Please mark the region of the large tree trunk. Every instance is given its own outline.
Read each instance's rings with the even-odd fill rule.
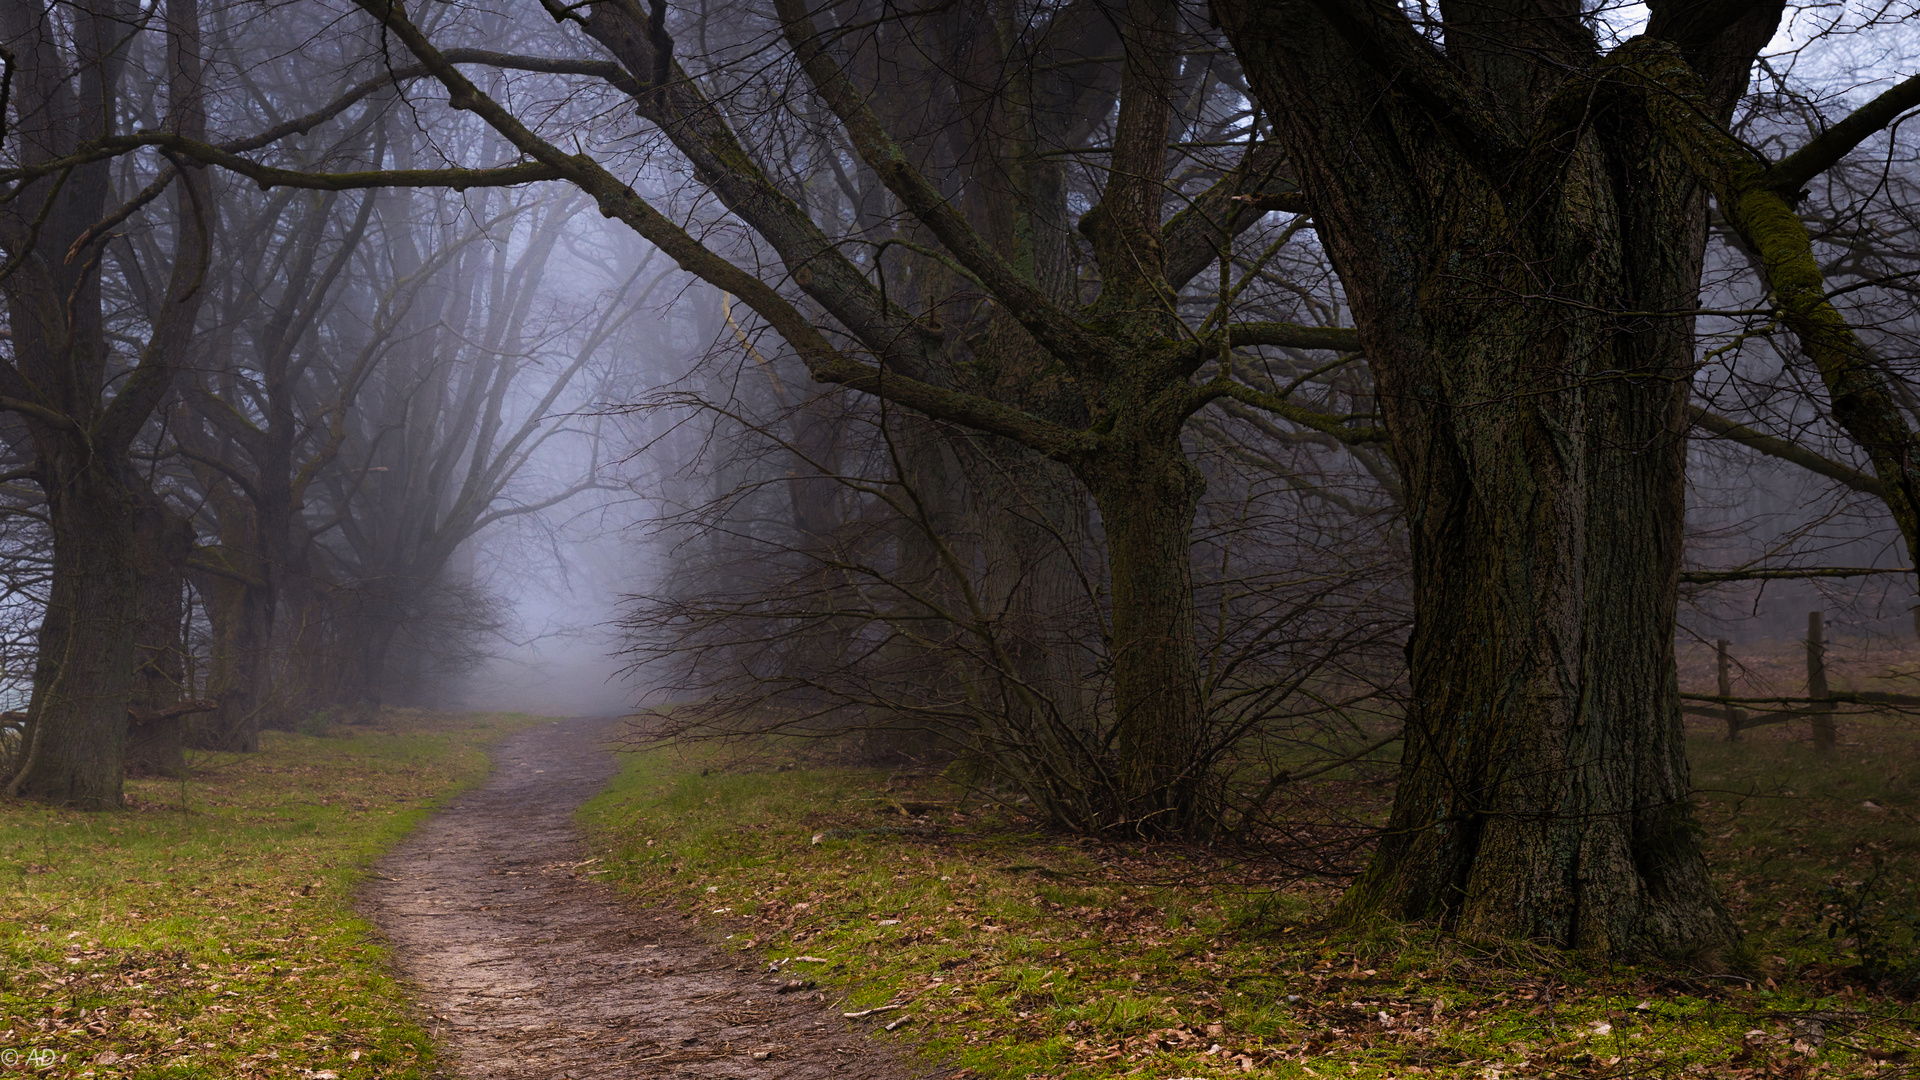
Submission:
[[[42,453],[54,550],[48,613],[42,624],[23,766],[10,785],[11,794],[45,802],[89,808],[114,808],[121,805],[127,710],[135,661],[134,499],[116,473],[118,462],[104,456],[52,455]]]
[[[151,336],[132,371],[121,369],[107,343],[97,259],[78,243],[103,215],[112,188],[108,163],[98,161],[63,172],[57,181],[15,200],[0,217],[0,235],[14,261],[6,286],[13,354],[0,367],[0,388],[23,417],[35,443],[37,478],[46,493],[54,547],[49,608],[42,626],[24,765],[8,787],[13,793],[51,802],[98,808],[120,805],[128,706],[135,664],[135,503],[127,454],[140,429],[167,391],[194,330],[208,252],[203,213],[211,194],[197,169],[188,169],[175,181],[175,258],[163,297],[150,297]],[[109,131],[123,116],[118,104],[127,37],[136,25],[134,6],[121,0],[95,0],[74,6],[67,24],[35,5],[0,5],[0,29],[18,51],[7,72],[34,106],[17,136],[25,159],[44,162]],[[168,127],[191,139],[205,136],[197,11],[195,0],[167,0]]]
[[[1176,441],[1162,436],[1132,440],[1130,456],[1111,451],[1081,469],[1099,509],[1107,547],[1112,594],[1110,631],[1119,812],[1130,829],[1171,834],[1206,832],[1213,823],[1200,818],[1211,806],[1203,797],[1208,771],[1205,755],[1206,704],[1202,694],[1192,582],[1191,532],[1205,481]]]
[[[212,637],[207,693],[218,706],[198,728],[199,742],[207,748],[249,753],[257,750],[261,719],[270,676],[270,641],[274,598],[264,578],[267,571],[260,560],[248,560],[248,580],[208,573],[201,580]]]
[[[183,572],[195,538],[191,523],[150,494],[137,502],[134,558],[137,588],[135,634],[138,665],[134,676],[125,764],[128,775],[176,775],[185,770],[186,715],[171,711],[193,689],[185,685],[183,626]]]
[[[1379,851],[1341,905],[1347,917],[1434,918],[1472,938],[1527,938],[1603,953],[1705,954],[1726,946],[1736,934],[1711,885],[1692,823],[1672,645],[1684,504],[1685,407],[1695,362],[1692,333],[1705,237],[1705,196],[1678,153],[1653,135],[1642,102],[1614,86],[1557,83],[1565,69],[1595,60],[1590,32],[1543,17],[1509,56],[1498,56],[1485,27],[1464,27],[1435,81],[1477,79],[1474,101],[1531,135],[1524,160],[1488,167],[1485,148],[1411,94],[1386,103],[1368,92],[1380,77],[1350,39],[1307,4],[1222,4],[1216,8],[1297,168],[1356,317],[1405,486],[1412,545],[1415,625],[1408,651],[1412,687],[1399,789]],[[1562,66],[1528,82],[1527,65],[1558,51]],[[1418,58],[1429,47],[1409,32],[1388,44]],[[1578,117],[1551,136],[1557,106]]]
[[[1474,319],[1464,297],[1457,324],[1441,315],[1429,342],[1384,342],[1375,352],[1403,362],[1381,365],[1382,394],[1407,484],[1412,535],[1416,622],[1408,653],[1412,690],[1399,792],[1381,849],[1344,904],[1349,915],[1381,910],[1412,919],[1436,916],[1473,938],[1527,937],[1602,952],[1694,953],[1729,940],[1730,924],[1713,894],[1693,830],[1672,647],[1683,503],[1683,417],[1691,350],[1593,333],[1555,304],[1510,304]],[[1637,251],[1625,260],[1647,268],[1673,253]],[[1668,236],[1666,244],[1692,245],[1697,228]],[[1647,327],[1645,338],[1686,337]],[[1594,260],[1619,270],[1621,254]]]

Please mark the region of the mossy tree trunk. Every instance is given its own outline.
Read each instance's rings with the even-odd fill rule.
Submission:
[[[1780,318],[1818,374],[1830,402],[1832,419],[1868,459],[1879,484],[1876,492],[1900,531],[1910,560],[1920,563],[1920,441],[1888,380],[1888,374],[1838,308],[1815,253],[1810,231],[1795,209],[1805,183],[1920,102],[1920,77],[1908,77],[1777,163],[1767,164],[1745,143],[1713,119],[1714,90],[1671,43],[1643,40],[1619,51],[1623,77],[1649,90],[1649,112],[1658,136],[1677,148],[1698,177],[1710,187],[1724,219],[1751,252]]]
[[[120,806],[129,703],[135,662],[134,498],[110,457],[75,462],[52,447],[40,451],[54,549],[48,609],[41,628],[29,713],[30,727],[20,772],[13,778],[12,794],[31,799],[94,810]]]
[[[1391,4],[1217,4],[1225,29],[1296,168],[1355,313],[1403,478],[1412,540],[1415,624],[1408,652],[1412,689],[1400,782],[1382,846],[1342,903],[1347,917],[1433,918],[1474,938],[1527,938],[1603,953],[1703,954],[1728,946],[1735,932],[1711,885],[1693,828],[1672,645],[1683,515],[1686,408],[1695,361],[1692,325],[1703,261],[1707,193],[1681,151],[1651,120],[1645,88],[1614,78],[1575,4],[1461,5],[1446,18],[1444,48],[1435,48]],[[1684,37],[1722,124],[1779,12],[1763,4],[1680,26],[1666,5],[1655,5],[1654,29]]]

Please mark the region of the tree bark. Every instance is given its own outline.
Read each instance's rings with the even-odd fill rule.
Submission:
[[[247,753],[257,751],[262,711],[270,678],[270,641],[274,604],[264,559],[247,559],[228,573],[204,573],[198,576],[211,632],[207,693],[218,707],[196,726],[196,743],[204,748]]]
[[[135,494],[128,454],[140,429],[168,391],[194,328],[208,256],[206,221],[211,196],[199,169],[185,169],[175,186],[174,258],[163,296],[152,297],[151,334],[134,368],[116,372],[106,336],[98,260],[89,250],[90,227],[102,218],[112,188],[109,166],[101,161],[76,167],[56,185],[42,180],[0,214],[0,236],[15,264],[5,283],[13,341],[12,364],[0,364],[0,391],[21,415],[35,445],[37,478],[46,494],[54,547],[50,602],[41,630],[25,762],[8,787],[12,793],[49,802],[102,808],[120,805],[128,707],[136,661]],[[75,7],[71,56],[62,52],[66,35],[43,10],[20,5],[0,6],[6,38],[18,45],[22,61],[16,88],[37,104],[18,134],[27,161],[45,161],[109,130],[116,117],[133,10],[118,0],[95,0]],[[195,0],[167,0],[168,127],[187,139],[202,140],[206,132]]]
[[[1202,796],[1209,773],[1192,578],[1192,526],[1205,481],[1177,444],[1163,437],[1137,440],[1132,456],[1107,455],[1082,470],[1100,512],[1112,579],[1111,656],[1115,715],[1112,719],[1122,821],[1137,831],[1171,834],[1203,834],[1216,824],[1201,817],[1210,808]]]
[[[1534,64],[1546,52],[1574,71],[1601,58],[1578,24],[1543,14],[1526,31],[1539,37],[1496,57],[1499,30],[1448,26],[1475,46],[1437,53],[1397,15],[1371,3],[1340,27],[1315,4],[1228,4],[1215,7],[1297,169],[1356,316],[1405,485],[1412,543],[1415,623],[1408,651],[1412,687],[1399,789],[1378,853],[1341,903],[1345,917],[1433,918],[1471,938],[1528,938],[1599,953],[1697,955],[1726,947],[1736,932],[1712,888],[1693,828],[1672,641],[1684,505],[1684,435],[1705,227],[1705,192],[1675,147],[1657,138],[1642,98]],[[1388,79],[1430,82],[1423,96],[1386,89]]]
[[[191,689],[185,685],[183,626],[183,573],[195,538],[192,524],[152,495],[137,500],[134,557],[137,592],[134,637],[138,660],[130,704],[125,767],[129,775],[175,776],[185,770],[186,715],[173,709]]]
[[[46,488],[54,545],[50,599],[42,627],[29,712],[32,720],[22,766],[9,789],[14,796],[96,810],[121,806],[128,707],[135,659],[134,500],[109,458],[78,462],[43,453],[42,468],[51,474]]]

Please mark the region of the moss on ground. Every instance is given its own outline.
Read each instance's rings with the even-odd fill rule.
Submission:
[[[756,753],[680,747],[634,754],[613,787],[582,812],[619,881],[642,896],[692,912],[716,938],[829,988],[846,1013],[899,1005],[859,1020],[878,1038],[909,1040],[935,1059],[979,1078],[1426,1076],[1705,1076],[1734,1078],[1904,1075],[1914,1064],[1920,1016],[1909,999],[1860,972],[1860,928],[1874,923],[1893,935],[1904,912],[1916,911],[1916,788],[1885,778],[1891,762],[1914,763],[1920,742],[1910,721],[1849,721],[1840,756],[1821,764],[1789,733],[1727,747],[1703,726],[1693,747],[1703,826],[1718,879],[1748,931],[1746,971],[1705,971],[1612,964],[1521,946],[1477,947],[1412,926],[1335,934],[1320,924],[1340,883],[1276,871],[1273,859],[1166,846],[1095,842],[1051,834],[1008,809],[967,804],[941,779],[812,764],[782,746]],[[1362,819],[1378,816],[1391,789],[1330,776],[1324,791]],[[1842,916],[1873,880],[1853,925]]]
[[[332,729],[328,737],[265,732],[260,753],[199,755],[190,779],[129,781],[126,812],[68,812],[20,802],[0,802],[0,1054],[0,1076],[186,1078],[405,1078],[438,1075],[431,1044],[371,927],[353,912],[352,893],[374,860],[442,799],[485,775],[487,747],[534,718],[502,714],[460,716],[394,711],[375,726]]]

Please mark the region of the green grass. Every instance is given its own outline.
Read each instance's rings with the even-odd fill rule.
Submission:
[[[756,756],[687,747],[635,755],[613,787],[582,812],[619,882],[640,895],[690,911],[716,939],[774,961],[790,957],[789,977],[818,980],[845,1012],[902,1004],[858,1023],[983,1078],[1426,1076],[1720,1076],[1729,1077],[1896,1076],[1906,1070],[1920,1017],[1908,1002],[1858,980],[1858,941],[1825,933],[1837,912],[1829,886],[1854,881],[1880,856],[1879,916],[1898,918],[1916,877],[1913,790],[1883,783],[1886,760],[1915,761],[1920,742],[1910,727],[1888,722],[1872,748],[1810,767],[1804,745],[1699,741],[1695,782],[1717,790],[1771,790],[1775,798],[1703,795],[1707,842],[1723,888],[1748,929],[1751,970],[1713,974],[1609,964],[1526,947],[1476,948],[1414,927],[1335,935],[1319,925],[1336,890],[1332,882],[1248,886],[1277,876],[1265,862],[1167,846],[1097,843],[1049,834],[1017,815],[976,806],[904,819],[896,802],[954,798],[935,776],[910,784],[887,774],[804,764],[781,750]],[[1391,790],[1332,779],[1324,794],[1371,814]],[[905,1015],[913,1020],[889,1035],[879,1025]],[[1867,790],[1885,811],[1860,809]]]
[[[1876,943],[1906,962],[1912,990],[1920,990],[1920,941],[1909,918],[1920,914],[1920,721],[1905,717],[1845,717],[1840,722],[1840,745],[1828,759],[1810,753],[1802,733],[1785,728],[1762,729],[1736,744],[1702,733],[1691,746],[1697,787],[1704,788],[1700,814],[1728,902],[1745,927],[1762,977],[1823,981],[1846,993],[1854,984],[1844,977]],[[1885,976],[1897,983],[1900,971]]]
[[[370,926],[354,913],[351,896],[370,864],[441,800],[484,775],[488,746],[534,719],[518,715],[453,716],[394,711],[376,727],[332,729],[330,737],[267,732],[257,755],[201,755],[188,781],[129,781],[127,812],[68,812],[20,802],[0,802],[0,1054],[0,1076],[201,1078],[278,1077],[405,1078],[437,1075],[433,1049]]]

